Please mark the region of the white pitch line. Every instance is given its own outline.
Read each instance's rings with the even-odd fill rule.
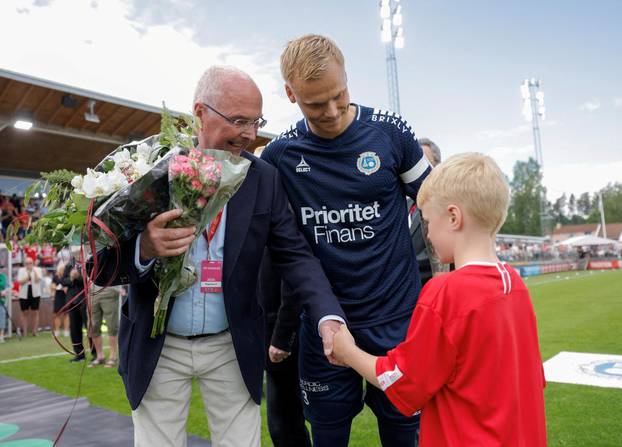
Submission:
[[[606,273],[606,271],[602,270],[600,271],[589,271],[592,272],[600,272],[598,273],[587,273],[576,275],[569,275],[563,277],[549,280],[540,282],[536,282],[532,283],[526,282],[525,284],[529,287],[537,286],[542,285],[569,280],[586,278],[587,277],[592,277],[595,275]],[[566,272],[560,272],[561,275]]]
[[[4,360],[0,360],[0,364],[4,364],[17,362],[36,359],[51,357],[67,355],[68,356],[72,356],[71,354],[64,352],[56,352],[58,353],[40,354],[41,355],[27,356],[23,357]],[[104,349],[106,349],[110,346],[105,345],[107,346],[103,346]]]
[[[43,354],[39,355],[29,356],[17,358],[4,360],[0,360],[0,364],[4,364],[17,362],[22,361],[42,358],[58,356],[66,355],[70,355],[68,353],[64,352],[60,352],[58,353]]]

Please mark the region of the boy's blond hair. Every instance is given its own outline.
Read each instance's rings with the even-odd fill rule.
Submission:
[[[288,82],[295,78],[298,78],[304,81],[319,79],[326,70],[327,66],[331,59],[335,59],[341,66],[345,68],[345,61],[342,53],[334,41],[329,38],[320,35],[308,34],[295,39],[288,43],[280,58],[281,72],[285,81]]]
[[[451,157],[434,168],[423,183],[418,193],[417,202],[419,207],[428,202],[434,202],[443,206],[453,203],[461,207],[481,225],[483,229],[487,230],[494,234],[499,231],[507,216],[510,197],[510,191],[506,178],[492,158],[478,153],[462,153]]]

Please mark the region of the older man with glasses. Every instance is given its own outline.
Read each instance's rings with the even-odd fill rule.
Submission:
[[[199,80],[194,99],[194,113],[201,125],[197,136],[199,147],[225,150],[250,160],[251,164],[244,182],[222,211],[221,217],[208,225],[209,231],[194,243],[195,228],[166,228],[166,223],[182,215],[180,210],[172,210],[156,216],[137,239],[121,245],[120,254],[111,248],[98,253],[105,272],[97,279],[103,284],[114,278],[117,283],[130,283],[129,295],[122,307],[119,335],[119,368],[132,409],[136,446],[186,446],[185,430],[193,379],[197,379],[205,406],[213,446],[259,446],[261,429],[259,407],[264,366],[264,316],[257,298],[257,280],[262,254],[267,247],[284,280],[306,306],[325,342],[327,352],[331,352],[333,334],[344,314],[317,260],[297,228],[276,169],[245,151],[256,137],[257,130],[266,124],[262,114],[262,96],[256,85],[248,75],[232,67],[211,67]],[[175,256],[188,251],[192,262],[199,268],[207,260],[217,265],[221,275],[220,286],[206,293],[196,284],[170,301],[166,320],[166,334],[150,337],[153,320],[153,307],[158,291],[152,279],[153,258]],[[120,255],[121,266],[115,266],[116,254]]]

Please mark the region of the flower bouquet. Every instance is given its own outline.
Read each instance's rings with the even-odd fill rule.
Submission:
[[[25,201],[35,192],[46,191],[43,205],[51,210],[33,224],[30,234],[26,238],[27,242],[49,243],[58,248],[69,245],[80,245],[92,253],[104,247],[111,247],[131,239],[142,232],[149,221],[158,214],[174,208],[182,208],[183,214],[168,225],[177,227],[196,226],[198,235],[219,212],[242,184],[250,164],[249,160],[221,150],[195,148],[195,141],[192,136],[195,129],[194,120],[189,117],[173,118],[164,107],[160,134],[120,146],[84,175],[62,170],[42,174],[42,180],[34,184],[26,193]],[[155,303],[152,337],[164,331],[164,320],[170,297],[183,291],[197,281],[197,275],[186,254],[175,257],[157,259],[154,278],[158,284],[159,294]],[[95,267],[89,279],[93,280],[98,273]]]

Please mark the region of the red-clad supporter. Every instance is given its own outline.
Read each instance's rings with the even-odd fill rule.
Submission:
[[[52,246],[48,244],[44,244],[41,248],[39,252],[39,256],[42,266],[50,267],[54,266],[55,260],[56,250]]]
[[[34,244],[35,245],[24,245],[23,248],[24,254],[26,258],[30,258],[36,260],[37,258],[38,249],[38,245]]]

